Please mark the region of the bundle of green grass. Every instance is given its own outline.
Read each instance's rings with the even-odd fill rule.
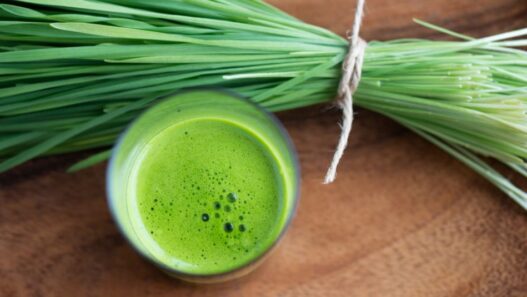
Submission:
[[[7,0],[0,5],[0,172],[4,172],[35,157],[111,146],[129,122],[160,98],[177,90],[202,86],[216,86],[234,90],[273,112],[334,101],[341,74],[341,64],[348,51],[348,41],[327,30],[307,24],[259,0]],[[461,41],[435,41],[411,39],[369,43],[366,50],[361,83],[355,95],[355,104],[390,117],[442,148],[488,179],[527,210],[527,195],[489,165],[487,157],[494,158],[527,177],[524,160],[527,156],[527,53],[516,47],[527,46],[527,28],[481,39],[475,39],[421,22],[424,26],[454,36]],[[74,169],[86,167],[106,158],[109,153],[103,152],[76,165]]]

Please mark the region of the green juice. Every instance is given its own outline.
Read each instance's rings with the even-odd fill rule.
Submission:
[[[136,250],[170,274],[186,280],[212,282],[229,279],[244,274],[262,260],[277,243],[285,231],[294,212],[298,193],[298,168],[295,154],[286,134],[272,117],[251,103],[222,92],[210,91],[194,91],[173,96],[153,107],[138,119],[121,138],[113,154],[108,173],[108,191],[110,208],[122,232]]]
[[[137,197],[137,203],[142,221],[152,240],[162,252],[163,260],[190,273],[209,273],[233,269],[247,263],[267,250],[280,232],[280,223],[285,215],[280,201],[282,182],[274,157],[265,143],[245,128],[224,121],[203,119],[178,124],[165,130],[157,136],[145,147],[142,160],[137,163],[137,180],[135,189]]]

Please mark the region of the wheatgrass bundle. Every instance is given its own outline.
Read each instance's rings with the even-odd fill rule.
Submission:
[[[0,173],[36,157],[111,146],[127,124],[159,98],[182,89],[205,86],[221,87],[235,91],[272,111],[288,110],[331,101],[335,98],[341,75],[341,64],[348,51],[348,41],[327,30],[304,23],[259,0],[7,0],[0,5]],[[527,53],[517,47],[527,46],[527,28],[480,39],[475,39],[418,21],[422,25],[455,37],[458,41],[435,41],[415,39],[369,42],[365,54],[361,82],[354,96],[356,105],[388,116],[437,145],[482,175],[527,210],[527,195],[488,163],[491,157],[527,177],[524,160],[527,156]],[[107,158],[109,152],[103,152],[76,165],[73,169],[84,168]]]

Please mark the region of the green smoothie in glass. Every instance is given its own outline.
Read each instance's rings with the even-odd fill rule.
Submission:
[[[108,190],[110,207],[117,222],[125,236],[140,253],[172,275],[189,281],[204,282],[222,281],[242,275],[254,268],[275,245],[283,234],[294,212],[298,189],[298,168],[295,154],[286,134],[273,117],[249,102],[226,93],[217,91],[192,91],[173,96],[164,100],[143,114],[122,137],[114,152],[108,174]]]

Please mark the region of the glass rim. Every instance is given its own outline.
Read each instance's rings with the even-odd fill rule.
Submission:
[[[266,258],[276,247],[281,241],[287,232],[296,213],[300,198],[301,169],[297,151],[289,134],[277,116],[258,104],[236,92],[227,89],[214,87],[198,87],[181,90],[162,96],[155,100],[153,104],[141,112],[137,117],[133,119],[121,133],[113,146],[107,167],[106,174],[106,199],[109,211],[114,222],[119,232],[125,239],[129,246],[143,258],[157,267],[173,276],[186,280],[199,279],[208,279],[223,278],[251,268],[253,265],[258,264]],[[113,197],[111,189],[112,182],[111,178],[114,174],[116,157],[120,151],[122,144],[132,127],[153,108],[172,100],[177,100],[178,95],[196,92],[203,92],[208,91],[228,95],[231,99],[241,101],[251,106],[260,113],[264,115],[277,129],[285,142],[287,150],[291,155],[294,174],[294,182],[295,192],[291,209],[287,215],[285,223],[279,234],[270,246],[261,254],[247,262],[231,270],[223,272],[206,274],[192,273],[187,272],[176,269],[160,261],[140,250],[131,240],[124,230],[123,226],[119,220],[116,211],[112,205],[112,201]]]

